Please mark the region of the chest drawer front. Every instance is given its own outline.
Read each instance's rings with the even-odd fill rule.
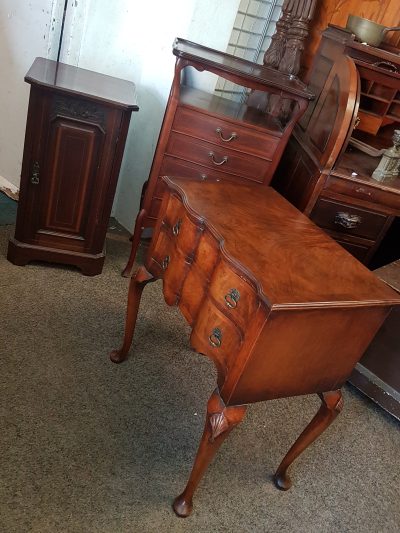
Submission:
[[[238,176],[214,169],[209,168],[174,157],[170,156],[164,156],[160,172],[160,175],[165,175],[175,177],[180,177],[191,178],[203,181],[209,180],[224,181],[228,181],[238,183],[245,183],[249,181],[249,178],[242,176]],[[263,184],[268,184],[270,180],[270,173],[264,175]],[[251,177],[250,181],[254,181]]]
[[[239,153],[224,147],[217,147],[214,145],[188,136],[176,133],[172,133],[169,139],[166,151],[167,155],[170,155],[202,165],[208,168],[221,170],[225,172],[247,177],[247,178],[260,183],[264,182],[264,176],[267,172],[270,166],[270,162],[257,157]]]
[[[354,243],[352,243],[337,239],[335,239],[339,244],[356,258],[361,262],[366,262],[368,258],[369,254],[371,250],[371,247],[366,246]]]
[[[388,216],[371,211],[325,198],[320,198],[311,214],[311,218],[318,226],[337,232],[341,232],[373,240],[377,239],[388,220]]]
[[[225,121],[217,117],[213,117],[205,114],[181,107],[177,109],[172,129],[174,131],[202,139],[221,146],[222,147],[227,147],[271,160],[280,139],[268,133],[262,133],[247,127]]]
[[[326,184],[326,189],[335,193],[344,194],[365,201],[381,205],[394,210],[394,214],[400,215],[400,189],[398,193],[384,190],[364,184],[358,183],[334,176],[330,176]]]
[[[220,362],[223,367],[230,368],[233,363],[233,356],[237,353],[242,342],[242,337],[239,331],[231,321],[210,302],[210,300],[206,300],[202,306],[193,329],[193,337],[196,341],[195,349],[207,355]]]
[[[196,317],[204,297],[208,290],[212,274],[218,261],[219,253],[219,247],[217,242],[213,236],[206,230],[202,234],[195,252],[194,261],[190,270],[186,276],[182,290],[182,295],[180,307],[186,318],[191,324]]]
[[[257,295],[252,286],[235,272],[233,271],[231,266],[223,259],[222,259],[215,270],[211,282],[209,290],[210,294],[229,317],[240,325],[245,330],[248,324],[258,307],[259,303]]]
[[[162,227],[151,253],[150,260],[150,271],[158,277],[163,279],[163,290],[165,299],[168,305],[176,305],[180,298],[183,283],[190,268],[190,264],[184,254],[177,247],[167,229]]]
[[[167,212],[163,220],[163,224],[169,233],[172,240],[181,253],[192,260],[194,253],[203,229],[189,218],[182,204],[178,204],[176,212]]]

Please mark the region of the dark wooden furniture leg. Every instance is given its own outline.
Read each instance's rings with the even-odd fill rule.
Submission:
[[[115,363],[120,363],[125,360],[132,342],[136,322],[141,296],[142,292],[146,284],[156,280],[146,269],[144,266],[140,266],[136,273],[131,279],[129,287],[127,309],[124,338],[122,347],[117,350],[113,350],[110,354],[110,359]]]
[[[292,483],[287,473],[288,468],[299,455],[326,430],[343,408],[343,400],[341,390],[336,390],[319,394],[322,404],[317,413],[290,449],[279,466],[274,476],[274,480],[276,487],[282,490],[287,490],[291,487]]]
[[[189,516],[193,508],[192,499],[194,493],[207,468],[211,462],[222,443],[234,427],[242,421],[246,411],[247,406],[234,406],[226,407],[220,396],[218,387],[211,396],[208,402],[205,426],[199,447],[189,479],[185,489],[174,501],[173,508],[176,514],[181,517],[185,517]]]
[[[127,264],[124,269],[122,273],[122,277],[129,277],[132,275],[132,271],[134,264],[137,251],[140,242],[140,238],[143,230],[143,222],[146,215],[146,209],[141,209],[136,219],[135,224],[134,231],[130,239],[132,243],[131,246],[131,250],[129,258]]]

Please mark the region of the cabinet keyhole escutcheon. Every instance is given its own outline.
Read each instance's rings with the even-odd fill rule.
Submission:
[[[35,185],[39,184],[40,179],[39,177],[40,167],[38,161],[34,161],[32,169],[32,172],[30,180],[33,185]]]

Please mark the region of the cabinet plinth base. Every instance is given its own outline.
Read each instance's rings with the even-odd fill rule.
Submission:
[[[9,240],[7,259],[14,264],[20,266],[24,266],[32,261],[42,261],[61,264],[72,265],[78,267],[84,275],[93,276],[100,274],[103,268],[105,257],[105,249],[99,254],[91,254],[73,251],[53,249],[32,244],[23,243],[13,238]]]

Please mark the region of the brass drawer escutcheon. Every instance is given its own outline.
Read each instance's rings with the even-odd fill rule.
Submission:
[[[173,225],[172,232],[174,236],[178,236],[179,234],[182,223],[182,219],[178,219],[178,220],[174,226]]]
[[[209,337],[209,341],[210,345],[217,348],[221,346],[222,342],[222,331],[218,328],[214,328],[211,333]]]
[[[240,299],[240,295],[239,291],[235,288],[231,288],[227,294],[225,294],[224,299],[226,304],[230,309],[234,309],[237,307],[239,299]]]
[[[166,270],[170,262],[170,257],[171,256],[167,255],[162,262],[162,264],[161,265],[163,270]]]

